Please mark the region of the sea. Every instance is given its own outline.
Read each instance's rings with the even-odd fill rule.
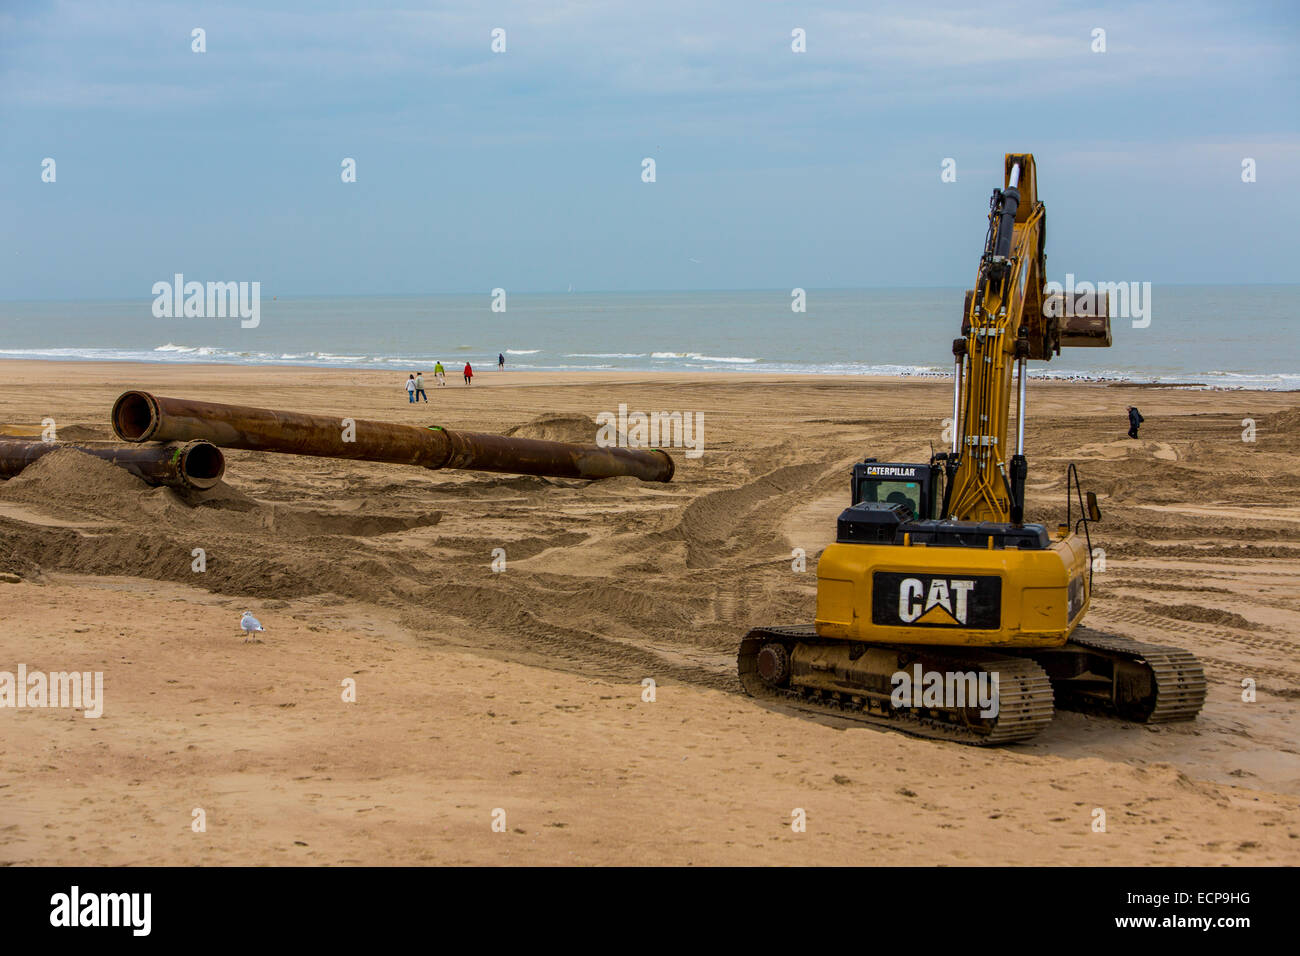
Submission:
[[[301,297],[261,294],[257,326],[246,328],[239,318],[156,318],[153,295],[122,301],[0,301],[0,358],[389,369],[397,376],[430,369],[439,360],[451,371],[466,363],[491,368],[503,353],[509,369],[524,371],[702,371],[781,375],[807,374],[944,376],[951,373],[951,341],[959,332],[964,292],[961,288],[805,290],[805,311],[795,312],[791,290],[647,292],[581,292],[403,296]],[[1068,349],[1047,363],[1032,363],[1031,375],[1068,379],[1188,384],[1214,388],[1300,390],[1300,285],[1202,286],[1153,286],[1142,317],[1112,318],[1113,347]]]

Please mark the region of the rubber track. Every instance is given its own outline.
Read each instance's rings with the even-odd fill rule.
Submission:
[[[1152,673],[1156,690],[1156,699],[1152,710],[1143,723],[1163,723],[1194,719],[1204,705],[1207,683],[1200,663],[1189,651],[1169,646],[1147,644],[1117,635],[1107,634],[1080,627],[1073,633],[1069,642],[1119,658],[1145,664]],[[1062,709],[1071,709],[1069,702],[1062,700]]]
[[[755,698],[780,702],[800,711],[838,717],[919,737],[978,746],[993,746],[1030,738],[1039,733],[1051,720],[1054,713],[1053,691],[1048,677],[1038,664],[1026,658],[987,654],[976,660],[952,656],[953,667],[965,670],[995,665],[999,678],[999,712],[992,733],[979,732],[963,724],[956,724],[905,710],[886,716],[862,710],[851,702],[828,697],[810,698],[796,690],[770,687],[758,677],[756,666],[758,650],[770,639],[816,643],[822,643],[812,626],[778,626],[751,630],[742,641],[738,657],[738,675],[746,693]],[[924,652],[934,657],[944,657],[944,648],[925,648]]]

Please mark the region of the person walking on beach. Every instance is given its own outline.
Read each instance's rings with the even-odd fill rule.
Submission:
[[[1127,408],[1130,426],[1128,436],[1133,439],[1139,438],[1138,432],[1140,424],[1145,420],[1137,408],[1132,405]]]
[[[445,371],[443,366],[440,361],[435,364],[434,371],[434,375],[439,386],[445,386],[446,382],[445,377]]]
[[[422,373],[416,373],[415,381],[415,390],[414,395],[417,402],[422,396],[425,403],[428,403],[428,397],[424,385],[423,377]]]
[[[498,360],[498,365],[499,371],[504,371],[505,365],[504,353],[499,353]]]
[[[463,370],[464,380],[466,385],[472,384],[473,371],[470,363],[467,361]]]
[[[415,377],[413,374],[409,376],[405,386],[408,393],[408,403],[414,403],[415,399],[415,392],[416,388]]]

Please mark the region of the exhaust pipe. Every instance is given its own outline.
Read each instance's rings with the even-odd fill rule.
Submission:
[[[224,474],[224,454],[214,445],[205,441],[174,442],[163,444],[145,444],[101,442],[47,442],[0,437],[0,477],[10,478],[20,473],[29,465],[44,455],[61,448],[70,448],[108,461],[152,485],[194,490],[206,490],[215,486]]]
[[[633,449],[517,438],[452,430],[437,426],[421,427],[357,419],[350,419],[158,396],[134,389],[119,396],[112,409],[112,426],[117,436],[127,442],[203,440],[221,447],[325,457],[415,465],[435,470],[444,468],[591,480],[628,475],[650,483],[672,480],[675,464],[666,452],[656,449]]]

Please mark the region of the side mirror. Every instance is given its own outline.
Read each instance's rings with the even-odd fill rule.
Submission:
[[[1096,493],[1090,491],[1086,493],[1086,501],[1089,520],[1093,522],[1100,522],[1102,519],[1102,514],[1098,502]]]

